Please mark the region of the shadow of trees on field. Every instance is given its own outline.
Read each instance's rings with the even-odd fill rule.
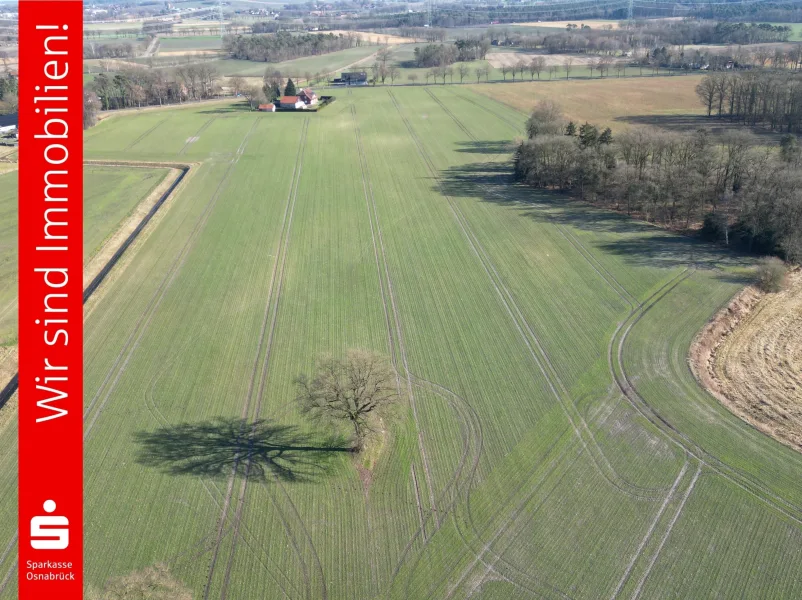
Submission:
[[[692,265],[704,269],[718,269],[725,265],[735,265],[743,262],[744,256],[694,237],[670,232],[611,210],[573,199],[564,193],[539,190],[520,184],[513,179],[512,160],[501,162],[477,162],[451,167],[441,171],[440,184],[435,190],[457,198],[475,198],[481,201],[507,207],[521,216],[538,222],[560,225],[596,234],[592,237],[582,237],[582,244],[602,254],[620,255],[630,266],[673,268]],[[740,277],[719,271],[716,275],[723,280],[741,282]]]
[[[657,127],[669,131],[683,133],[688,133],[703,129],[709,132],[714,136],[720,136],[731,131],[748,131],[758,136],[754,139],[754,144],[779,143],[783,133],[774,132],[760,127],[746,127],[742,124],[713,116],[680,114],[671,115],[641,115],[617,117],[613,120],[633,125]]]
[[[465,141],[456,143],[456,151],[462,153],[472,153],[488,155],[491,154],[512,154],[515,150],[515,143],[511,140],[507,140],[489,141],[482,140],[480,141]]]
[[[207,421],[166,426],[152,431],[141,431],[134,434],[134,440],[139,446],[136,462],[144,466],[156,468],[170,475],[192,475],[212,478],[225,477],[234,469],[238,475],[261,479],[274,476],[286,481],[299,482],[309,481],[326,474],[330,469],[331,458],[340,453],[349,453],[353,450],[339,437],[313,437],[290,425],[279,425],[267,419],[251,420],[223,417]]]

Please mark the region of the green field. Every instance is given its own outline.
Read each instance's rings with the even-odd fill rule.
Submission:
[[[222,48],[222,39],[218,36],[192,36],[170,37],[159,37],[159,46],[160,50],[201,50],[218,49]]]
[[[165,177],[166,170],[158,168],[129,168],[94,166],[87,166],[84,170],[84,260],[88,261],[131,212],[139,201],[146,197]],[[16,216],[17,196],[17,171],[0,175],[0,346],[16,341],[17,321],[17,220]]]
[[[108,579],[163,562],[199,598],[458,599],[577,598],[793,598],[802,596],[802,455],[767,438],[729,413],[698,387],[685,361],[690,340],[712,314],[744,285],[748,262],[702,244],[608,212],[518,187],[509,180],[512,139],[522,134],[525,116],[463,86],[341,90],[334,103],[318,113],[261,113],[210,107],[145,112],[105,120],[86,133],[86,158],[197,162],[181,191],[88,316],[85,325],[86,582],[97,587]],[[399,374],[403,408],[387,427],[375,466],[325,443],[328,433],[299,414],[294,402],[293,377],[309,371],[316,356],[358,347],[389,355]],[[16,524],[15,453],[4,452],[0,462],[0,548],[13,545]],[[15,554],[0,557],[0,599],[16,597]],[[240,419],[262,421],[255,452],[241,461]],[[15,448],[14,424],[0,432],[0,447]]]

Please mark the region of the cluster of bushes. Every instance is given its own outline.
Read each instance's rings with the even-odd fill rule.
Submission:
[[[308,34],[294,35],[284,31],[273,34],[255,35],[249,36],[235,35],[228,35],[223,37],[223,48],[232,58],[268,62],[280,62],[312,55],[319,55],[357,46],[357,36],[326,34]]]
[[[588,123],[580,127],[566,122],[556,104],[541,102],[527,122],[527,138],[516,151],[514,166],[516,179],[537,188],[566,191],[589,201],[603,204],[672,228],[690,228],[703,221],[702,234],[709,239],[754,252],[777,254],[794,261],[802,260],[802,154],[794,137],[785,138],[780,148],[760,146],[752,135],[738,131],[728,133],[716,141],[703,129],[688,135],[645,130],[632,130],[613,137],[609,130],[601,131]]]

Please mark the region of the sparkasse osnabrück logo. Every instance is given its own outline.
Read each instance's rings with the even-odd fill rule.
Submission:
[[[40,550],[59,550],[66,549],[69,544],[69,521],[66,516],[52,515],[56,508],[56,503],[52,500],[46,500],[43,505],[44,510],[49,516],[37,516],[32,518],[30,526],[31,547]],[[57,528],[53,526],[62,526]]]

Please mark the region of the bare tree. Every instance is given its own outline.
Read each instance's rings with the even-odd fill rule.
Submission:
[[[545,58],[541,56],[533,58],[528,67],[530,74],[531,79],[534,79],[534,75],[536,74],[538,79],[540,79],[540,73],[544,70],[545,66]]]
[[[526,62],[524,60],[520,60],[516,63],[515,67],[518,71],[521,79],[523,79],[524,76],[524,72],[528,70],[528,66]]]
[[[317,361],[315,374],[311,379],[306,375],[299,376],[295,381],[298,391],[297,400],[303,413],[334,423],[339,422],[347,423],[353,430],[353,449],[359,452],[364,446],[368,433],[373,430],[378,419],[389,415],[389,411],[398,398],[397,378],[389,362],[384,358],[364,350],[349,350],[345,359],[322,357]]]
[[[550,65],[548,68],[549,72],[549,76],[551,80],[558,72],[560,68],[556,65]]]
[[[407,79],[414,85],[418,78],[417,74],[413,73],[412,73],[408,75]]]
[[[570,74],[573,64],[573,58],[569,57],[567,58],[566,58],[563,64],[566,74],[566,79],[570,78]]]
[[[255,110],[261,102],[262,97],[262,91],[258,87],[254,86],[249,86],[240,91],[248,103],[251,110]]]
[[[233,76],[229,81],[229,86],[235,96],[238,96],[246,86],[246,83],[243,77],[237,76]]]
[[[468,75],[470,70],[467,64],[463,63],[460,63],[457,68],[460,80],[460,83],[463,83],[464,78]]]
[[[393,65],[388,68],[388,74],[391,79],[391,83],[394,84],[394,79],[399,76],[400,72],[400,70],[397,66]]]

